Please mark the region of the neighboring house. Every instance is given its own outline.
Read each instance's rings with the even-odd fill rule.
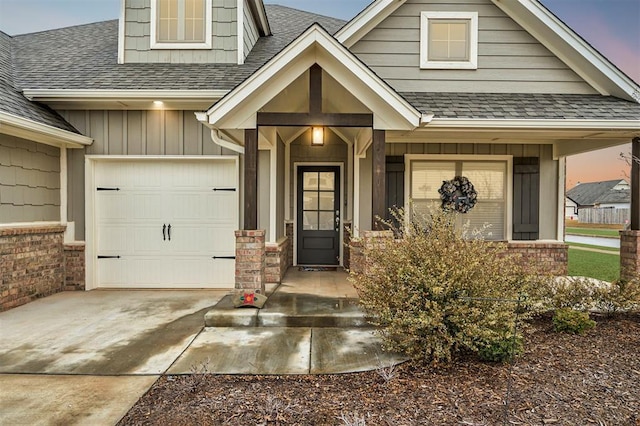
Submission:
[[[608,181],[580,183],[566,192],[566,217],[572,216],[577,218],[579,210],[585,208],[602,208],[629,209],[631,200],[631,191],[629,183],[624,180],[617,179]]]
[[[459,174],[468,177],[478,191],[478,205],[465,217],[475,224],[492,223],[490,239],[509,241],[510,247],[543,261],[553,273],[566,272],[566,245],[562,242],[565,156],[625,143],[640,135],[639,87],[536,0],[478,0],[472,1],[376,0],[349,22],[251,0],[199,0],[193,13],[185,14],[185,1],[123,0],[121,19],[13,37],[1,36],[3,86],[20,105],[0,101],[1,191],[3,286],[11,286],[2,306],[13,306],[35,295],[24,290],[37,275],[18,254],[43,235],[67,236],[65,253],[39,254],[44,269],[63,270],[61,286],[158,288],[179,287],[259,288],[280,280],[289,265],[349,265],[348,227],[357,235],[376,227],[376,217],[385,217],[388,207],[407,205],[410,199],[418,209],[438,202],[441,183]],[[41,170],[60,174],[60,186],[45,182]],[[40,150],[46,151],[48,162],[33,164]]]

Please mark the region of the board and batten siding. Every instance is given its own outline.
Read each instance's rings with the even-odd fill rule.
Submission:
[[[554,93],[597,94],[595,90],[539,42],[489,0],[437,0],[431,1],[409,0],[366,35],[350,49],[354,53],[397,91],[444,92],[527,93]],[[478,70],[436,70],[420,68],[420,14],[424,11],[457,12],[478,12]]]
[[[40,144],[12,136],[0,135],[0,223],[36,222],[41,221],[60,221],[60,148]]]
[[[260,36],[258,30],[255,20],[251,13],[248,2],[249,1],[245,0],[244,5],[243,11],[244,17],[243,21],[244,27],[244,38],[243,36],[244,51],[243,53],[245,60],[253,48]]]
[[[181,50],[151,49],[151,0],[126,0],[125,6],[124,53],[124,63],[237,63],[237,0],[212,0],[212,49],[185,49]]]
[[[148,110],[144,111],[130,110],[65,110],[58,113],[83,134],[94,139],[94,143],[83,150],[68,150],[69,184],[68,183],[69,220],[76,222],[76,239],[84,240],[84,155],[134,155],[167,156],[238,155],[213,143],[209,130],[196,120],[194,111],[170,110]]]
[[[553,159],[553,145],[523,144],[496,144],[448,143],[387,143],[386,148],[386,156],[402,156],[406,154],[461,155],[478,155],[478,160],[482,160],[481,155],[510,155],[514,157],[536,157],[540,159],[539,206],[539,240],[555,240],[557,236],[557,224],[558,198],[557,194],[558,182],[558,160]],[[360,159],[360,229],[371,229],[371,190],[372,171],[371,160],[372,156],[370,148],[365,159]]]

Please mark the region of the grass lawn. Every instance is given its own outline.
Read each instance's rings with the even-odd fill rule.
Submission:
[[[596,278],[602,280],[611,282],[619,278],[620,272],[620,259],[618,254],[609,254],[593,252],[571,248],[569,249],[568,270],[569,275],[583,276]]]
[[[612,229],[587,228],[566,227],[566,234],[581,235],[595,236],[610,237],[614,237],[619,238],[619,231]]]

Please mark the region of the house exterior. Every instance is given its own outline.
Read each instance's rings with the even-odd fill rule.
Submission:
[[[2,88],[12,96],[0,102],[0,207],[3,309],[64,288],[264,288],[265,282],[279,282],[289,265],[351,266],[350,235],[370,239],[391,207],[412,205],[418,210],[439,204],[439,186],[458,175],[468,176],[478,192],[478,204],[464,217],[474,225],[492,224],[488,239],[508,241],[510,249],[539,260],[550,272],[565,274],[567,249],[563,241],[565,156],[634,141],[634,150],[640,145],[639,87],[535,0],[497,1],[376,0],[349,22],[251,0],[199,0],[195,1],[123,0],[120,20],[11,37],[2,34]],[[48,289],[33,288],[44,275],[54,277]],[[52,244],[46,254],[37,248],[45,240]],[[633,174],[632,194],[640,187]],[[47,264],[32,268],[34,258]]]
[[[629,183],[624,180],[617,180],[583,183],[579,183],[574,187],[568,190],[565,199],[565,218],[578,219],[582,221],[593,221],[605,223],[618,223],[623,224],[628,223],[628,217],[627,213],[630,208],[631,198],[631,189]],[[601,210],[613,210],[608,213]],[[597,213],[594,218],[592,213]]]

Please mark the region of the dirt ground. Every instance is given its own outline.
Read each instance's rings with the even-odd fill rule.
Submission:
[[[434,369],[405,364],[397,367],[388,378],[383,370],[355,374],[312,376],[226,376],[204,375],[167,376],[161,378],[121,421],[119,425],[444,425],[548,425],[621,425],[640,426],[640,314],[614,318],[597,318],[597,327],[583,336],[554,333],[549,318],[540,318],[527,330],[525,353],[512,365],[484,363],[472,358],[459,360],[445,368]]]

